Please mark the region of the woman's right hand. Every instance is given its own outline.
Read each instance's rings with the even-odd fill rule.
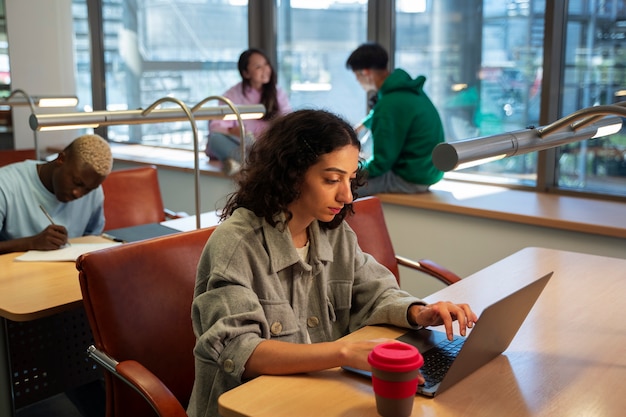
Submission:
[[[347,366],[358,369],[369,371],[371,371],[371,366],[369,365],[368,358],[369,353],[378,345],[384,343],[404,343],[394,339],[388,339],[383,338],[379,339],[357,342],[349,342],[345,344],[342,350],[348,360]],[[425,381],[420,372],[418,384],[423,384]]]
[[[396,343],[403,343],[395,339],[379,338],[365,341],[351,342],[335,342],[338,343],[342,343],[343,345],[341,349],[342,354],[345,360],[345,365],[350,367],[368,371],[371,371],[371,367],[368,362],[368,356],[375,346],[385,343],[395,342]]]

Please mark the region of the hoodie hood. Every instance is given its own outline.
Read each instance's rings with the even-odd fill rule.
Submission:
[[[401,69],[395,69],[385,80],[378,92],[378,96],[388,94],[397,91],[409,91],[419,95],[419,94],[423,94],[423,87],[426,80],[425,76],[421,75],[414,79],[412,79],[408,73]]]

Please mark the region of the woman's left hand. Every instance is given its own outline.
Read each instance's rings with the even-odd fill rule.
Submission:
[[[467,328],[472,328],[478,318],[468,304],[456,304],[444,301],[441,301],[433,304],[423,305],[414,305],[409,308],[409,317],[410,321],[418,325],[425,326],[433,326],[444,325],[449,340],[453,340],[453,322],[458,321],[460,334],[465,337]]]

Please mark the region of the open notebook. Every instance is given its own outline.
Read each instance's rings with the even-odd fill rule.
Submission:
[[[81,254],[114,246],[119,245],[119,242],[104,242],[102,243],[73,243],[69,246],[64,247],[56,250],[46,251],[32,250],[28,251],[21,255],[16,257],[15,261],[45,262],[58,261],[69,261],[74,262]]]

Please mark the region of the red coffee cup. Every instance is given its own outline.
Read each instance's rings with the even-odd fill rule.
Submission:
[[[372,384],[376,399],[378,413],[384,417],[407,417],[411,415],[414,399],[418,383],[419,370],[423,364],[423,358],[418,349],[411,345],[399,342],[390,342],[378,345],[371,351],[368,357],[368,361],[372,368]]]

